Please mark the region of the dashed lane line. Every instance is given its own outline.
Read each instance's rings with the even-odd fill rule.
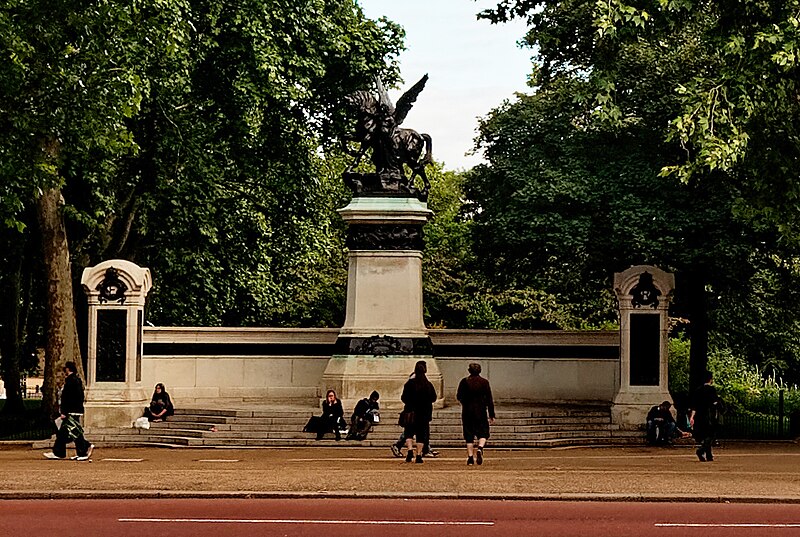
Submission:
[[[494,526],[494,521],[448,521],[426,520],[411,521],[397,520],[327,520],[305,519],[223,519],[201,518],[119,518],[118,522],[133,523],[205,523],[228,524],[309,524],[332,525],[367,525],[388,526],[392,525],[413,526]]]

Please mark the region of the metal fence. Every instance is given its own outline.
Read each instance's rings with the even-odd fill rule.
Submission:
[[[40,440],[49,439],[54,433],[54,428],[51,426],[29,426],[23,430],[19,430],[15,432],[0,432],[0,440],[6,441],[15,440]]]
[[[725,412],[722,417],[719,429],[719,437],[731,439],[776,440],[795,438],[800,432],[800,412],[796,409],[788,409],[785,403],[784,390],[780,390],[777,395],[771,394],[757,394],[742,401],[745,410]]]
[[[780,416],[760,414],[735,414],[724,416],[720,425],[719,432],[719,438],[738,439],[771,440],[789,439],[793,437],[791,419],[787,416]]]

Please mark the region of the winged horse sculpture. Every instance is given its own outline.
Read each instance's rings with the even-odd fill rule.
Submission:
[[[432,150],[432,140],[430,135],[400,127],[428,80],[427,73],[398,99],[396,106],[392,104],[380,78],[376,76],[377,97],[367,90],[356,91],[345,98],[347,104],[357,111],[357,122],[354,140],[360,143],[360,148],[347,170],[352,172],[368,149],[372,150],[371,159],[379,176],[383,179],[392,179],[400,181],[411,192],[416,191],[414,184],[415,177],[419,176],[423,182],[423,188],[420,193],[426,198],[430,188],[430,183],[425,171],[425,166],[433,163]],[[410,177],[405,177],[404,164],[412,171]]]

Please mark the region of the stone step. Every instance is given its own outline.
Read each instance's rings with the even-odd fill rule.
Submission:
[[[260,429],[256,430],[218,430],[214,432],[209,430],[179,429],[150,430],[129,428],[120,429],[114,428],[93,428],[86,431],[87,437],[93,438],[106,435],[113,435],[134,437],[148,436],[170,436],[186,438],[215,438],[219,439],[248,438],[304,438],[312,435],[299,429],[281,430]],[[504,429],[495,427],[491,432],[491,439],[540,438],[558,436],[570,437],[582,435],[609,435],[617,429],[607,426],[602,428],[540,429],[520,431],[508,428]],[[374,428],[369,434],[370,438],[393,442],[399,435],[402,430],[398,427],[391,429]],[[461,428],[432,428],[431,432],[432,438],[461,438]]]
[[[279,417],[267,418],[232,418],[209,416],[190,416],[171,417],[165,422],[155,422],[151,424],[152,428],[166,427],[195,428],[200,429],[223,425],[233,428],[258,427],[279,427],[302,428],[311,416],[304,416],[300,418]],[[523,426],[590,425],[607,425],[611,423],[611,416],[517,418],[509,419],[499,415],[495,426],[499,427],[510,426]],[[432,424],[461,427],[461,415],[454,416],[438,417],[434,416]],[[384,418],[380,425],[396,425],[395,420],[389,421]],[[197,424],[192,426],[188,424]]]
[[[87,437],[101,445],[121,444],[190,447],[229,447],[324,446],[329,445],[344,446],[387,447],[396,441],[402,429],[396,424],[396,410],[385,410],[382,415],[383,421],[374,427],[366,441],[333,441],[333,434],[327,434],[323,440],[316,441],[313,434],[301,432],[303,427],[312,415],[319,415],[319,409],[310,406],[306,408],[298,407],[253,409],[219,409],[193,408],[177,409],[175,415],[164,422],[153,422],[149,430],[126,428],[95,428],[87,430]],[[642,444],[644,436],[641,431],[621,431],[611,423],[610,410],[607,405],[590,405],[553,405],[524,407],[516,406],[496,408],[498,419],[492,428],[490,444],[499,447],[552,447],[578,445],[629,444]],[[437,447],[463,447],[460,406],[435,410],[431,428],[432,446]]]
[[[192,409],[176,409],[175,414],[170,420],[182,420],[186,418],[194,419],[198,416],[205,416],[217,418],[260,419],[296,419],[307,418],[313,415],[319,415],[321,409],[314,407],[306,409],[270,410],[256,410]],[[549,406],[547,407],[533,407],[527,410],[516,410],[500,407],[496,408],[496,414],[506,419],[585,417],[610,417],[610,411],[608,407],[567,407]],[[434,419],[441,418],[460,418],[460,407],[449,407],[445,409],[436,409],[433,413]],[[400,411],[384,410],[383,413],[389,420]],[[349,414],[346,408],[345,415]]]
[[[195,440],[201,441],[205,444],[234,443],[239,442],[246,443],[251,440],[279,439],[294,440],[313,439],[313,435],[297,431],[289,432],[237,432],[225,431],[216,433],[203,431],[173,431],[169,434],[161,434],[139,429],[105,429],[92,431],[87,435],[93,440],[106,440],[111,437],[119,439],[160,442],[189,445],[193,445]],[[511,444],[532,440],[548,440],[561,438],[598,437],[606,438],[614,436],[615,431],[605,430],[588,431],[584,430],[560,430],[556,431],[533,432],[525,434],[497,431],[492,432],[491,439],[493,443]],[[461,443],[460,434],[445,434],[432,432],[432,441],[436,444],[455,439],[456,443]],[[377,435],[370,432],[369,440],[389,445],[397,439],[398,434]],[[334,437],[329,432],[327,436]]]
[[[233,423],[229,424],[164,422],[151,424],[150,431],[208,431],[213,427],[218,432],[228,431],[243,432],[253,431],[284,432],[302,431],[305,422],[290,424],[245,424]],[[575,429],[588,430],[601,430],[616,429],[617,426],[607,423],[588,422],[590,423],[578,422],[529,425],[511,425],[504,423],[496,422],[491,430],[498,431],[508,431],[522,433],[536,432],[554,430],[571,430]],[[431,425],[431,430],[435,432],[459,433],[462,427],[460,421],[456,423],[442,423],[434,421]],[[379,424],[373,427],[372,433],[380,433],[391,430],[391,434],[399,433],[400,427],[396,425]]]

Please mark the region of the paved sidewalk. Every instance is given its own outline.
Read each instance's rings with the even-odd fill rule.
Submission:
[[[247,449],[165,449],[151,448],[95,449],[92,462],[46,460],[40,450],[4,445],[0,452],[0,498],[131,497],[397,497],[594,500],[785,502],[800,503],[800,445],[793,443],[727,443],[716,449],[714,463],[699,463],[691,446],[664,448],[599,448],[495,450],[488,446],[484,465],[467,467],[464,449],[444,449],[438,459],[425,459],[425,464],[407,464],[391,455],[389,449],[342,447]]]

